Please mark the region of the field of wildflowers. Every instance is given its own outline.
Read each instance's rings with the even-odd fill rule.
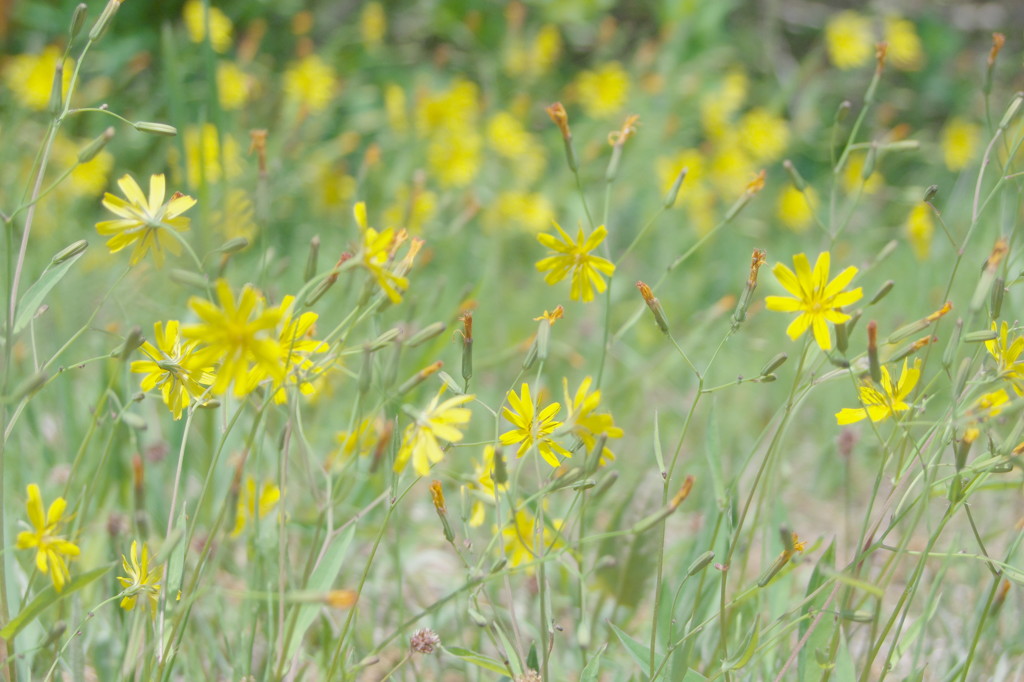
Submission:
[[[1014,249],[1024,231],[1022,18],[1009,3],[845,9],[819,2],[569,1],[313,2],[24,0],[0,2],[0,217],[3,221],[0,380],[0,680],[838,680],[1024,680],[1024,499],[1024,329],[1019,319],[1024,262]]]

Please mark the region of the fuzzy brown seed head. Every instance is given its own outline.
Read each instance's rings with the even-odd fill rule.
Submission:
[[[610,146],[622,146],[636,131],[639,119],[639,115],[631,114],[626,119],[621,129],[616,131],[612,131],[608,136],[608,142]]]
[[[419,630],[413,634],[410,640],[410,645],[414,652],[424,654],[431,654],[441,643],[439,635],[429,628],[424,628]]]

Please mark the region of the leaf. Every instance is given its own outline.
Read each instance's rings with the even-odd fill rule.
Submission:
[[[724,660],[722,664],[722,669],[727,671],[739,669],[745,666],[751,659],[756,649],[759,639],[759,624],[760,614],[755,618],[750,630],[746,636],[745,644],[741,646],[741,653],[729,659]]]
[[[608,645],[604,643],[595,653],[583,670],[578,682],[598,682],[599,678],[598,676],[601,656]]]
[[[619,639],[630,655],[645,673],[649,670],[650,660],[650,648],[627,634],[609,620],[608,625]],[[656,653],[655,660],[656,668],[660,663],[660,658]]]
[[[63,592],[58,593],[52,584],[40,591],[33,600],[24,607],[0,632],[0,637],[8,640],[16,635],[25,627],[35,620],[38,615],[46,609],[76,591],[81,589],[110,571],[113,566],[99,568],[77,576],[64,586]]]
[[[326,592],[331,589],[340,569],[355,533],[356,525],[352,524],[341,536],[334,541],[321,561],[314,569],[307,582],[305,589],[316,592]],[[291,637],[285,651],[284,660],[290,660],[310,627],[323,606],[319,603],[303,603],[297,607],[297,613]]]
[[[84,250],[51,268],[49,267],[41,274],[39,278],[23,295],[17,306],[17,314],[13,330],[15,334],[21,330],[31,321],[49,293],[63,278],[75,262],[84,254]]]
[[[504,664],[497,660],[476,652],[466,649],[458,647],[444,647],[444,650],[448,653],[472,664],[503,675],[508,675],[509,670]]]
[[[500,640],[504,649],[506,658],[514,676],[518,676],[523,674],[522,665],[519,655],[503,628],[496,622],[494,624],[494,632]]]
[[[725,509],[727,497],[723,481],[724,479],[722,468],[721,441],[717,416],[716,402],[712,401],[710,406],[705,441],[705,454],[711,476],[714,493],[720,509]]]
[[[816,659],[815,652],[820,649],[830,650],[836,625],[834,616],[823,616],[799,653],[798,663],[799,679],[813,679],[812,670],[820,674],[821,666]],[[835,571],[835,555],[834,542],[829,545],[816,564],[805,592],[808,597],[828,583],[830,577]],[[801,640],[813,621],[819,614],[829,596],[827,590],[823,590],[806,603],[802,610],[803,617],[799,631]]]

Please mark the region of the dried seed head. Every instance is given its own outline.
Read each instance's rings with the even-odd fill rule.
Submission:
[[[413,634],[410,640],[410,645],[414,652],[424,654],[431,654],[441,643],[439,635],[429,628],[424,628],[419,630]]]
[[[564,139],[569,139],[571,136],[569,126],[567,113],[563,105],[559,102],[555,102],[545,109],[551,119],[558,127]]]
[[[992,33],[992,46],[988,58],[988,64],[990,67],[994,65],[996,59],[1006,40],[1005,35],[998,32]]]

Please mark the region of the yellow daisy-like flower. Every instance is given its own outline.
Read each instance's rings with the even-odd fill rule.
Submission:
[[[328,344],[312,338],[313,328],[318,318],[318,314],[308,311],[296,316],[294,310],[295,297],[285,296],[277,309],[281,322],[281,330],[278,337],[281,355],[279,362],[285,373],[284,381],[275,381],[274,403],[283,404],[288,400],[285,384],[296,385],[302,395],[311,396],[316,391],[312,381],[325,370],[310,359],[309,354],[326,352],[329,348]],[[254,389],[267,375],[265,366],[253,370],[250,374],[250,390]]]
[[[625,70],[619,62],[613,61],[601,66],[595,70],[586,70],[579,74],[575,82],[577,96],[587,116],[600,119],[609,117],[620,111],[628,99],[629,89],[629,78]]]
[[[159,582],[162,575],[162,567],[155,570],[150,569],[150,557],[148,548],[144,543],[140,554],[138,550],[138,542],[133,540],[131,546],[129,556],[122,555],[122,566],[125,573],[125,577],[118,576],[117,579],[127,593],[120,603],[121,608],[127,610],[133,610],[141,594],[146,597],[143,603],[143,609],[149,608],[153,617],[155,617],[160,588]]]
[[[62,497],[56,498],[45,512],[39,488],[36,484],[29,484],[27,488],[27,496],[26,509],[28,518],[33,530],[19,532],[16,541],[16,548],[21,549],[37,548],[35,563],[36,567],[43,575],[49,573],[55,588],[59,593],[70,579],[69,569],[64,557],[77,557],[80,553],[78,546],[64,539],[56,533],[63,520],[66,502]]]
[[[507,395],[508,407],[503,408],[503,415],[515,427],[500,435],[499,441],[503,445],[520,444],[515,456],[521,457],[534,445],[540,454],[551,467],[558,468],[561,464],[557,456],[572,457],[571,453],[548,436],[562,424],[554,419],[562,407],[559,403],[551,403],[538,412],[530,393],[529,385],[523,382],[520,395],[510,390]]]
[[[407,426],[394,466],[394,471],[402,472],[411,458],[415,473],[419,476],[429,475],[431,465],[439,462],[444,458],[439,439],[453,443],[462,440],[463,434],[459,427],[466,425],[471,417],[471,410],[461,406],[474,399],[474,395],[458,395],[439,403],[441,395],[439,392],[431,401],[425,409],[416,416],[415,421]]]
[[[746,151],[759,163],[770,163],[781,157],[788,147],[790,135],[789,127],[787,121],[763,108],[757,107],[746,113],[739,122],[739,132],[741,141]]]
[[[999,328],[993,320],[992,325],[992,331],[998,331],[998,338],[985,342],[986,349],[996,362],[999,377],[1009,382],[1017,395],[1024,396],[1024,359],[1021,359],[1021,355],[1024,350],[1024,337],[1018,336],[1009,341],[1009,324],[1004,321]]]
[[[570,299],[588,302],[593,300],[595,287],[598,293],[603,293],[607,286],[602,275],[611,276],[615,270],[614,264],[602,257],[591,255],[591,251],[601,244],[607,234],[605,226],[598,226],[586,240],[581,226],[575,241],[555,221],[554,226],[559,236],[544,233],[537,236],[538,242],[556,253],[536,262],[537,271],[546,272],[545,282],[552,285],[562,280],[571,273]]]
[[[806,255],[802,253],[794,256],[795,273],[782,263],[776,263],[772,273],[792,297],[776,296],[766,296],[766,305],[769,310],[801,313],[787,328],[788,337],[795,340],[810,328],[819,347],[827,351],[833,347],[827,323],[839,324],[850,319],[850,315],[840,312],[840,308],[858,301],[863,296],[861,287],[848,291],[844,291],[858,271],[856,267],[850,265],[829,283],[830,253],[826,251],[819,255],[812,271]]]
[[[183,15],[190,40],[194,43],[201,43],[205,40],[208,26],[211,46],[215,52],[223,53],[231,46],[233,29],[232,22],[223,11],[211,5],[205,9],[201,0],[187,0],[183,10]],[[207,25],[207,11],[209,21]]]
[[[501,529],[505,552],[510,566],[514,567],[530,562],[544,552],[560,548],[563,544],[558,533],[562,525],[562,521],[553,519],[549,520],[550,527],[546,525],[540,534],[541,546],[537,546],[536,524],[538,519],[528,509],[520,508],[515,513],[512,521]]]
[[[813,188],[808,185],[802,192],[792,185],[787,185],[782,191],[777,201],[776,214],[784,226],[796,233],[803,233],[814,223],[814,209],[818,204],[817,194]]]
[[[63,51],[55,46],[48,46],[38,55],[27,54],[12,56],[7,60],[3,73],[4,83],[21,105],[31,110],[42,111],[46,109],[49,103],[53,86],[56,65]],[[66,93],[75,67],[75,61],[69,58],[64,64],[62,79],[62,91]]]
[[[250,285],[244,286],[237,301],[226,280],[219,279],[215,285],[219,305],[199,297],[192,297],[188,303],[200,319],[200,323],[184,327],[181,332],[185,338],[207,344],[194,353],[196,365],[201,366],[219,364],[211,390],[214,395],[223,395],[233,383],[235,397],[242,397],[254,388],[250,374],[254,372],[261,372],[263,376],[270,376],[277,385],[283,381],[285,372],[281,347],[275,332],[282,314],[278,308],[264,309],[264,298]]]
[[[881,390],[875,387],[869,378],[858,390],[860,400],[864,407],[860,408],[845,408],[835,414],[838,425],[847,425],[868,418],[874,423],[910,409],[905,399],[915,387],[920,377],[920,360],[917,360],[912,368],[908,369],[906,360],[904,360],[899,381],[894,385],[888,369],[883,365],[881,369]]]
[[[941,135],[941,146],[945,164],[949,170],[954,171],[963,170],[974,158],[981,142],[981,130],[979,126],[961,117],[953,117],[946,123]]]
[[[887,60],[897,68],[906,71],[916,71],[922,67],[924,60],[924,54],[921,40],[912,21],[896,16],[890,16],[885,19],[884,32],[884,39],[887,44]]]
[[[283,76],[283,88],[286,99],[297,103],[302,107],[314,113],[322,111],[327,108],[336,93],[339,84],[334,69],[314,52],[288,67]]]
[[[478,462],[474,461],[473,481],[469,484],[470,488],[478,491],[477,496],[472,505],[468,524],[472,527],[479,527],[485,521],[485,509],[484,500],[493,505],[496,491],[505,492],[508,488],[508,483],[497,484],[493,478],[495,463],[496,451],[493,445],[485,445],[482,460]]]
[[[229,61],[222,61],[217,64],[216,77],[217,91],[221,108],[228,112],[239,109],[247,102],[252,88],[253,79],[240,68],[236,63]]]
[[[152,249],[157,266],[162,266],[164,259],[164,248],[178,256],[182,247],[175,237],[164,234],[167,229],[182,232],[188,230],[190,219],[180,215],[196,204],[195,198],[177,192],[165,203],[165,178],[163,174],[151,175],[148,199],[143,193],[136,180],[127,174],[118,179],[118,184],[126,199],[106,192],[102,201],[103,206],[118,216],[118,219],[96,223],[96,228],[99,234],[112,237],[106,242],[110,253],[116,253],[127,246],[135,244],[129,264],[134,266]]]
[[[354,208],[355,219],[362,233],[362,264],[388,296],[392,303],[399,303],[402,299],[401,291],[408,287],[408,279],[395,273],[386,267],[392,260],[397,235],[394,228],[389,228],[379,233],[368,225],[365,202],[358,202]]]
[[[840,69],[847,70],[860,66],[871,60],[874,54],[874,42],[870,20],[857,12],[851,10],[838,13],[827,22],[825,29],[825,38],[828,55],[833,64]]]
[[[911,211],[906,226],[908,238],[917,259],[921,261],[927,260],[934,231],[934,215],[932,207],[922,202],[916,205]]]
[[[212,366],[203,367],[196,365],[193,354],[200,342],[196,341],[183,342],[180,337],[178,320],[171,320],[166,323],[166,329],[161,321],[154,324],[154,344],[147,341],[140,348],[150,359],[131,362],[131,371],[148,375],[142,379],[140,387],[144,393],[159,387],[164,401],[176,420],[180,419],[183,411],[194,400],[200,399],[214,379]]]
[[[583,379],[574,395],[570,397],[569,388],[567,379],[563,378],[563,390],[568,411],[565,424],[570,426],[571,432],[583,442],[588,451],[593,451],[599,436],[610,438],[621,438],[624,433],[622,429],[614,424],[614,420],[611,414],[594,412],[600,404],[601,390],[590,391],[593,379],[589,376]],[[600,454],[600,460],[602,464],[615,459],[615,454],[606,446]]]
[[[980,397],[975,405],[974,411],[977,416],[983,419],[993,418],[997,416],[1001,413],[1003,408],[1010,400],[1009,395],[1005,389],[999,389],[996,391],[985,394]]]
[[[380,45],[385,37],[387,28],[387,14],[381,2],[369,2],[364,7],[359,18],[360,37],[364,45],[371,49]]]
[[[236,511],[235,525],[230,536],[235,537],[241,534],[249,518],[263,519],[278,504],[281,494],[280,488],[271,481],[265,481],[257,496],[256,482],[251,476],[246,478],[244,490],[240,494]]]

